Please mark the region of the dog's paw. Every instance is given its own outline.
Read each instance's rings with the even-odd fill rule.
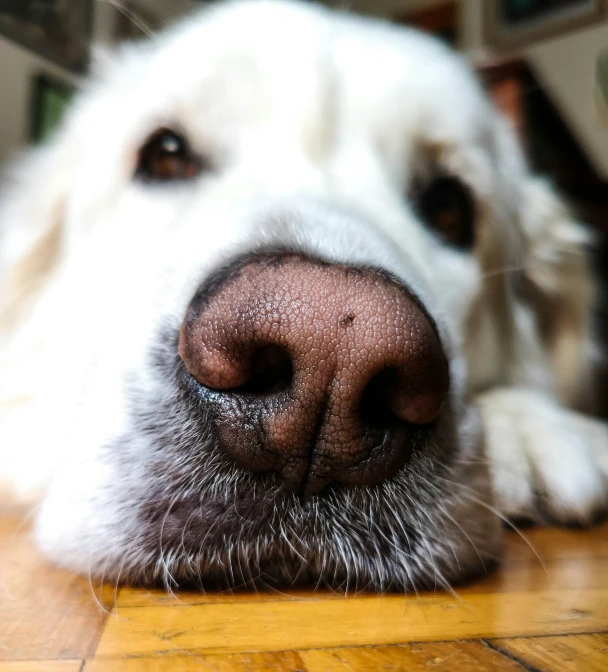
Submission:
[[[494,483],[497,506],[504,515],[512,519],[550,520],[566,524],[592,522],[595,517],[608,509],[608,425],[592,418],[567,410],[544,394],[518,388],[500,388],[480,396],[478,402],[483,415],[486,434],[486,453]]]

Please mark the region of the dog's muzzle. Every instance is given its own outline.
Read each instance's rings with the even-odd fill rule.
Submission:
[[[204,402],[208,405],[222,451],[240,467],[255,472],[277,472],[286,488],[305,497],[318,493],[332,482],[350,485],[377,485],[403,467],[423,428],[436,418],[448,389],[448,364],[434,326],[416,298],[399,283],[377,272],[330,264],[292,254],[260,256],[241,263],[220,281],[202,287],[191,303],[180,332],[179,353]]]

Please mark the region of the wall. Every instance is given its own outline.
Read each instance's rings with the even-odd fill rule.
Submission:
[[[52,65],[42,58],[0,36],[0,90],[2,94],[2,100],[0,104],[0,164],[4,163],[28,142],[31,122],[31,98],[33,79],[37,74],[44,73],[61,80],[70,82],[74,80],[72,75],[60,68]]]
[[[564,118],[576,135],[597,169],[608,179],[608,120],[600,118],[594,101],[595,75],[595,65],[598,54],[608,46],[608,23],[579,31],[527,48],[526,54],[543,82],[552,93],[553,99],[561,110]]]
[[[608,178],[608,121],[599,117],[594,98],[596,60],[600,52],[608,46],[608,16],[601,22],[523,47],[521,51],[532,65],[536,73],[560,110],[564,119],[581,144],[589,158],[601,174]],[[482,0],[461,0],[463,7],[464,49],[475,58],[489,57],[493,54],[484,41]]]

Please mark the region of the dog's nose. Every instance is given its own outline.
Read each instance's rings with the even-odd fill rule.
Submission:
[[[404,466],[421,427],[435,420],[448,389],[448,364],[435,329],[416,299],[397,282],[371,270],[361,270],[288,254],[260,257],[239,266],[223,279],[201,289],[193,300],[181,328],[179,352],[189,373],[200,385],[193,383],[208,405],[222,449],[241,467],[255,472],[278,471],[286,488],[304,495],[316,494],[332,482],[354,485],[376,485]]]

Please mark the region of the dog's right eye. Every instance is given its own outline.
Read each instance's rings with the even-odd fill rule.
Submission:
[[[460,250],[470,250],[474,243],[474,232],[475,206],[473,198],[469,190],[459,179],[449,176],[441,176],[436,178],[416,195],[416,206],[426,225],[437,233],[444,242]]]
[[[162,182],[185,180],[195,177],[202,171],[204,161],[192,149],[184,136],[167,128],[161,128],[154,132],[146,141],[139,151],[136,173],[136,177],[145,181]]]

